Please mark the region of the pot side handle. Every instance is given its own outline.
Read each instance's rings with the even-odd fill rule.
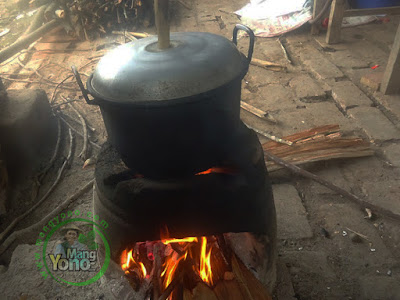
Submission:
[[[252,58],[254,47],[255,37],[254,33],[250,28],[246,26],[241,24],[236,24],[233,30],[233,40],[232,38],[233,43],[237,46],[237,34],[239,30],[243,30],[244,31],[248,34],[250,39],[249,42],[249,46],[247,58],[249,65],[250,63]]]
[[[88,98],[89,93],[87,89],[85,89],[83,84],[79,73],[75,66],[71,66],[72,71],[74,75],[78,85],[82,92],[84,98],[87,104],[91,105],[95,105],[97,104],[95,100],[89,100],[89,96]]]

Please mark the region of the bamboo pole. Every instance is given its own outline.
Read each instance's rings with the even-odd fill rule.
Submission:
[[[155,20],[156,25],[157,29],[158,39],[158,48],[161,50],[166,49],[170,47],[170,32],[169,19],[168,14],[169,0],[154,0]]]

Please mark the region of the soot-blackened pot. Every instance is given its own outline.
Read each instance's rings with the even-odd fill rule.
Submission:
[[[119,153],[127,166],[150,178],[177,178],[195,174],[217,165],[223,165],[226,152],[237,143],[236,130],[240,123],[240,111],[241,81],[247,72],[254,47],[254,34],[247,26],[235,25],[232,42],[221,36],[209,33],[192,32],[172,33],[170,47],[163,50],[157,49],[157,37],[149,37],[119,46],[107,54],[101,59],[94,72],[89,78],[85,89],[75,68],[73,70],[87,103],[100,106],[109,140]],[[237,49],[237,34],[240,29],[246,31],[250,38],[250,43],[247,57]],[[95,99],[89,100],[88,93]]]

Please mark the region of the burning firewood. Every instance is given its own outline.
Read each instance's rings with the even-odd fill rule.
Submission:
[[[137,291],[144,285],[153,288],[153,299],[163,300],[188,299],[211,299],[215,300],[232,299],[243,299],[266,300],[271,299],[265,288],[236,256],[230,251],[230,259],[224,256],[216,237],[212,236],[206,237],[191,237],[180,239],[162,239],[161,241],[136,243],[132,249],[125,249],[121,255],[121,267],[133,289]],[[153,285],[147,285],[150,280]]]

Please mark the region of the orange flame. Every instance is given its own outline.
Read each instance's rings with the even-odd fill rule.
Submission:
[[[175,271],[180,261],[186,257],[186,255],[180,256],[177,260],[176,255],[172,255],[172,257],[166,261],[164,270],[161,274],[162,278],[163,276],[164,278],[163,286],[165,290],[166,289],[172,281]]]
[[[211,264],[210,259],[211,255],[211,251],[212,249],[211,248],[207,254],[206,255],[207,238],[202,236],[201,241],[201,250],[200,263],[200,267],[199,274],[202,280],[210,285],[213,285],[212,277]]]
[[[146,277],[147,273],[147,271],[143,263],[141,262],[139,262],[139,264],[141,268],[143,276]]]
[[[168,244],[175,243],[192,242],[196,242],[198,241],[197,237],[186,237],[188,238],[178,239],[170,239],[162,240],[162,243],[166,245]]]
[[[131,249],[128,253],[127,250],[124,250],[121,255],[121,266],[123,271],[127,274],[129,273],[129,269],[133,267],[140,269],[142,277],[145,278],[147,274],[147,271],[143,263],[141,262],[137,263],[134,259],[132,254],[132,250]]]

